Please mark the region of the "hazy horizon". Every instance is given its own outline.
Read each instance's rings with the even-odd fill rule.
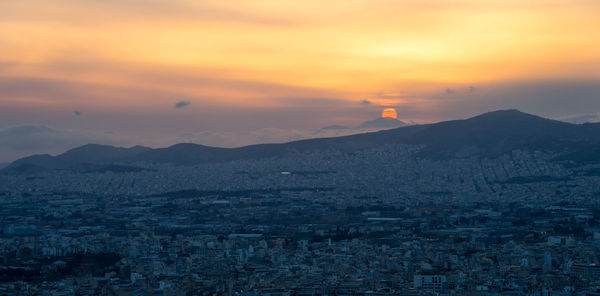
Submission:
[[[283,143],[306,139],[337,137],[377,131],[419,124],[429,124],[438,122],[419,123],[398,121],[399,126],[380,126],[362,127],[364,123],[378,121],[373,119],[357,126],[334,125],[315,129],[299,129],[289,130],[273,128],[260,129],[249,132],[238,132],[210,133],[182,135],[172,138],[170,142],[154,142],[150,144],[142,144],[133,139],[125,139],[111,138],[107,135],[94,136],[77,134],[67,130],[57,130],[45,126],[31,125],[12,127],[0,131],[0,149],[1,155],[0,164],[6,164],[20,158],[38,154],[44,154],[57,155],[74,148],[89,144],[108,145],[128,148],[136,146],[143,146],[153,148],[163,148],[182,143],[191,143],[214,147],[227,148],[235,148],[258,144]],[[567,117],[549,118],[574,124],[592,123],[599,122],[597,114],[586,114]],[[502,110],[491,110],[483,114]],[[450,120],[459,120],[468,118],[456,118]],[[384,118],[384,114],[376,119]]]

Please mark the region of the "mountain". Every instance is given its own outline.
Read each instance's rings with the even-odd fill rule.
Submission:
[[[324,130],[344,130],[351,129],[351,128],[346,126],[340,125],[331,125],[321,128]]]
[[[0,170],[4,168],[5,167],[6,167],[11,163],[0,163]]]
[[[17,160],[3,170],[7,173],[28,173],[43,170],[64,169],[84,171],[107,170],[106,166],[118,164],[120,169],[127,170],[127,166],[139,162],[171,163],[181,165],[300,155],[310,151],[335,151],[348,152],[377,147],[388,144],[400,144],[421,145],[420,157],[438,159],[476,156],[489,157],[497,157],[515,150],[556,152],[561,156],[557,159],[581,162],[600,161],[600,123],[573,124],[543,118],[515,110],[502,110],[488,113],[467,119],[441,122],[433,124],[415,125],[369,133],[331,138],[320,138],[296,141],[282,144],[263,144],[234,148],[220,148],[188,143],[177,144],[167,148],[153,149],[139,146],[127,148],[90,144],[70,150],[58,156],[36,155]]]
[[[377,128],[396,128],[401,127],[407,125],[407,124],[401,121],[394,118],[376,118],[378,119],[363,122],[358,128],[362,129]]]
[[[404,122],[397,119],[391,118],[377,118],[377,119],[366,121],[362,123],[356,127],[349,127],[341,125],[332,125],[321,128],[324,130],[363,130],[386,129],[391,129],[409,125]]]
[[[578,125],[547,119],[513,110],[505,110],[483,114],[469,119],[450,121],[429,125],[420,126],[421,130],[413,135],[409,141],[416,144],[423,144],[427,145],[423,152],[430,155],[446,157],[477,154],[492,157],[516,150],[537,150],[562,152],[566,150],[580,149],[579,145],[592,147],[600,141],[600,124],[590,124]]]
[[[131,158],[143,152],[153,149],[141,146],[136,146],[129,148],[115,147],[108,145],[88,144],[70,150],[60,155],[54,157],[47,154],[29,156],[15,161],[2,170],[5,171],[20,173],[32,173],[42,171],[67,169],[83,171],[98,169],[106,165],[117,163],[126,163],[131,162]]]
[[[377,118],[377,119],[366,121],[362,123],[357,127],[353,128],[341,125],[333,125],[324,127],[323,130],[342,130],[353,129],[357,130],[366,129],[389,129],[401,127],[407,125],[406,123],[397,119],[393,118]]]

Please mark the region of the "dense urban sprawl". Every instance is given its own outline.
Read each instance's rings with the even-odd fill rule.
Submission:
[[[185,166],[149,163],[136,164],[141,170],[130,170],[125,166],[116,166],[111,170],[82,172],[58,171],[0,176],[0,295],[600,295],[600,170],[596,167],[557,161],[554,155],[538,152],[516,151],[498,158],[423,159],[417,156],[420,146],[391,145],[352,153],[325,151],[287,157]]]

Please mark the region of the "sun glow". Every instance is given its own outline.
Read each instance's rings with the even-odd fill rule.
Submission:
[[[397,113],[395,109],[393,108],[388,108],[384,109],[381,116],[383,117],[381,118],[390,118],[397,119]]]

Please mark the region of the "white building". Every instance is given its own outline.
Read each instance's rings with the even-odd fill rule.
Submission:
[[[437,273],[422,273],[414,276],[413,281],[413,287],[419,289],[431,292],[439,293],[443,290],[443,286],[446,281],[445,275]]]

